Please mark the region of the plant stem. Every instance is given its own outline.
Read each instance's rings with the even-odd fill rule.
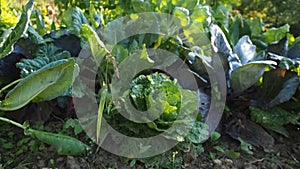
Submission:
[[[23,129],[24,131],[25,129],[25,127],[19,123],[16,122],[6,118],[2,117],[0,117],[1,122],[2,121],[5,121],[6,122],[14,125]]]
[[[12,86],[16,84],[22,80],[23,79],[18,79],[5,86],[0,90],[0,94],[7,89]]]

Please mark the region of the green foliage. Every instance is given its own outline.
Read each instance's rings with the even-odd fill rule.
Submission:
[[[240,149],[244,152],[248,154],[253,155],[252,146],[252,145],[247,143],[240,138],[237,139],[240,141]]]
[[[101,62],[104,58],[107,53],[109,53],[108,48],[107,50],[104,44],[101,40],[97,34],[93,29],[92,27],[86,24],[83,24],[80,30],[80,34],[89,45],[91,52],[95,62],[98,64],[96,65],[100,65]]]
[[[88,20],[87,19],[80,8],[76,7],[72,8],[70,8],[66,11],[63,14],[62,20],[65,25],[69,28],[77,35],[81,34],[80,33],[80,30],[83,24],[88,24]]]
[[[210,133],[207,125],[195,119],[199,113],[193,108],[198,107],[199,102],[196,92],[184,90],[176,80],[181,80],[172,77],[165,73],[152,72],[142,74],[142,70],[150,68],[156,63],[161,64],[159,60],[151,55],[147,48],[162,49],[174,53],[189,65],[198,81],[200,88],[212,85],[207,72],[212,71],[215,56],[219,56],[226,75],[229,92],[238,99],[243,98],[250,105],[251,119],[265,127],[288,136],[283,125],[290,124],[299,125],[299,112],[290,112],[278,106],[292,99],[299,90],[299,45],[296,38],[290,33],[290,26],[282,19],[280,25],[277,17],[274,28],[266,28],[262,19],[258,17],[246,19],[231,9],[230,3],[242,7],[247,3],[249,8],[242,9],[247,11],[257,4],[239,0],[231,1],[226,0],[216,1],[152,0],[148,1],[140,0],[99,1],[93,0],[76,1],[70,0],[55,0],[59,11],[58,20],[52,24],[52,31],[57,24],[59,29],[66,28],[72,31],[73,36],[85,50],[89,48],[92,58],[98,66],[97,78],[92,81],[101,88],[97,94],[99,108],[97,113],[96,142],[101,142],[100,137],[103,132],[101,126],[103,117],[122,133],[127,135],[145,137],[165,132],[172,124],[180,126],[164,135],[166,139],[176,140],[179,144],[173,150],[155,157],[136,160],[143,162],[150,167],[161,167],[172,168],[181,167],[183,161],[182,154],[189,153],[196,157],[204,150],[201,143],[209,137]],[[78,57],[78,52],[71,52],[57,45],[58,39],[68,35],[67,30],[62,30],[42,37],[49,29],[43,12],[33,8],[33,1],[30,0],[23,11],[21,18],[13,30],[2,37],[1,41],[0,58],[5,57],[11,53],[21,53],[25,57],[16,64],[21,77],[1,89],[1,94],[4,99],[0,104],[0,109],[6,111],[19,109],[31,102],[40,102],[57,98],[66,94],[69,90],[75,78],[80,71],[73,57]],[[68,155],[81,155],[87,152],[88,146],[71,137],[26,128],[24,133],[56,148],[59,154]],[[151,15],[145,15],[145,20],[153,20],[147,27],[155,27],[153,31],[170,30],[167,34],[175,37],[153,34],[140,34],[127,37],[128,32],[138,20],[137,12],[157,12],[166,13],[178,17],[179,24],[165,22],[164,18],[155,18]],[[133,105],[139,112],[138,116],[146,117],[143,113],[150,110],[150,117],[158,117],[152,122],[145,124],[134,123],[121,116],[116,109],[120,107],[131,115],[135,114],[132,106],[127,105],[121,106],[129,95]],[[220,134],[215,132],[211,134],[212,149],[234,158],[238,158],[241,154],[217,145]],[[145,152],[151,148],[147,145],[139,145],[128,141],[120,150],[131,153],[132,149],[140,149]],[[12,14],[1,6],[0,31],[16,24],[10,20],[6,21],[4,15]],[[76,119],[70,119],[64,124],[64,129],[72,127],[76,136],[83,131]],[[18,142],[20,149],[18,155],[28,150],[27,145],[34,150],[36,145],[26,137]],[[241,139],[240,150],[252,155],[251,146]],[[267,2],[275,14],[281,7],[277,1]],[[112,20],[122,16],[127,16],[131,17],[131,22],[122,22],[118,21],[108,24]],[[84,97],[86,86],[81,85],[74,96]],[[13,145],[1,138],[2,147],[8,150],[12,149]],[[172,65],[177,59],[166,58],[164,67]],[[251,88],[256,90],[253,96],[246,91]],[[254,0],[260,5],[265,0]],[[268,9],[262,9],[260,13],[265,14]],[[117,34],[121,35],[121,39],[113,38]],[[215,160],[216,154],[211,152],[211,157]],[[146,27],[136,27],[143,31]],[[131,69],[127,65],[137,65]],[[116,138],[111,138],[116,142],[121,141]],[[124,83],[130,88],[124,89]],[[273,20],[272,15],[266,20]],[[25,51],[18,51],[19,46]],[[82,78],[77,82],[83,84]],[[8,25],[2,26],[2,21]],[[136,50],[142,51],[137,55]],[[179,31],[176,27],[183,27]],[[185,128],[192,129],[186,132]],[[297,22],[294,18],[293,25]]]
[[[73,82],[75,76],[76,78],[76,72],[78,72],[78,68],[74,60],[75,59],[63,59],[51,63],[34,72],[22,79],[20,81],[12,90],[8,92],[4,100],[0,102],[0,109],[8,111],[9,110],[15,110],[20,108],[32,101],[38,102],[43,101],[50,100],[62,95],[70,86]]]
[[[162,91],[164,96],[165,96],[165,100],[162,100],[162,105],[164,108],[163,113],[161,118],[166,121],[171,121],[175,120],[177,116],[180,109],[180,103],[181,99],[179,90],[178,89],[179,87],[177,83],[176,85],[176,81],[174,81],[170,80],[168,76],[161,73],[156,73],[148,75],[141,75],[134,79],[130,85],[130,96],[135,106],[138,110],[145,111],[149,109],[151,105],[149,105],[149,103],[148,98],[151,97],[150,94],[153,95],[156,90]],[[162,99],[164,98],[159,98]]]
[[[289,112],[279,107],[275,107],[265,110],[253,107],[250,107],[251,113],[251,118],[256,122],[261,124],[265,127],[281,134],[287,137],[288,137],[288,133],[287,132],[283,127],[283,125],[289,124],[289,123],[297,125],[300,125],[299,118],[300,120],[300,113],[293,112]]]
[[[68,119],[65,123],[63,127],[63,130],[66,130],[70,128],[73,128],[74,134],[77,135],[81,133],[82,133],[83,129],[82,127],[77,119],[73,119],[72,118]]]
[[[24,10],[19,21],[15,27],[9,34],[7,37],[0,42],[0,58],[4,57],[5,56],[10,53],[13,49],[13,46],[16,41],[24,34],[28,27],[30,21],[30,17],[33,6],[33,0],[30,0],[26,5]]]
[[[265,42],[269,43],[277,41],[285,37],[289,31],[290,27],[288,24],[285,24],[284,26],[277,28],[271,28],[266,30],[265,37]]]
[[[6,118],[0,117],[0,121],[3,121],[14,125],[23,129],[24,130],[24,134],[36,139],[37,139],[42,142],[46,143],[56,148],[58,153],[62,155],[80,155],[85,154],[90,150],[89,146],[76,139],[72,137],[61,134],[57,134],[49,132],[41,131],[30,128],[28,123],[24,123],[24,125],[22,125]],[[21,140],[18,142],[18,145],[22,145],[30,140],[28,139],[30,138],[26,138]],[[27,151],[26,147],[25,146],[22,150],[22,148],[16,153],[23,153],[25,147],[25,151]]]
[[[39,140],[52,146],[55,147],[58,153],[58,154],[65,155],[80,155],[85,154],[90,150],[89,146],[88,146],[80,141],[72,137],[60,134],[57,134],[48,132],[40,131],[32,129],[25,129],[24,131],[25,135],[28,135]]]
[[[261,97],[257,100],[257,105],[259,105],[265,107],[272,107],[281,103],[283,103],[291,99],[292,96],[294,95],[298,88],[299,84],[299,77],[296,72],[289,71],[284,69],[276,69],[278,70],[273,70],[266,72],[263,76]],[[276,83],[273,82],[276,81]]]
[[[209,134],[208,130],[208,126],[207,125],[200,122],[196,122],[192,129],[191,130],[187,137],[192,143],[201,143],[208,138]]]
[[[221,136],[222,135],[218,132],[215,132],[215,131],[211,133],[210,138],[210,145],[212,148],[220,153],[224,154],[232,158],[238,158],[240,157],[240,153],[233,150],[234,149],[230,149],[220,146],[219,144],[219,140]],[[211,159],[213,160],[217,159],[217,154],[215,152],[211,151],[209,153]]]
[[[244,0],[239,4],[233,4],[235,8],[236,8],[241,12],[244,17],[249,18],[259,17],[263,19],[266,25],[268,25],[272,27],[276,27],[284,25],[287,23],[292,26],[292,34],[299,36],[299,32],[298,32],[300,24],[299,20],[295,19],[295,18],[299,17],[299,12],[297,12],[300,4],[300,0],[287,0],[283,2],[284,1],[276,0],[269,1],[267,0]]]
[[[18,11],[14,8],[10,7],[11,5],[11,3],[6,0],[1,0],[0,5],[0,36],[3,35],[9,29],[16,25],[18,21]],[[3,37],[1,37],[0,40],[1,43]]]
[[[108,90],[106,86],[104,87],[102,87],[100,93],[99,91],[100,95],[99,107],[98,110],[97,121],[96,138],[97,143],[99,143],[100,137],[102,119],[106,102],[108,95]]]
[[[51,45],[49,51],[45,51],[45,53],[41,54],[39,54],[37,53],[37,57],[33,59],[24,59],[17,63],[16,65],[20,70],[21,68],[21,75],[23,78],[37,71],[43,67],[46,66],[51,63],[59,60],[71,58],[69,52],[65,52],[57,53],[55,47]],[[39,52],[44,49],[42,48],[40,48],[42,49],[38,51]],[[53,53],[52,55],[50,54],[49,53],[49,52]],[[46,48],[48,47],[46,46],[45,46]],[[58,54],[55,54],[56,53]],[[49,56],[51,57],[48,57]]]
[[[37,34],[44,35],[47,31],[47,29],[45,25],[45,22],[42,15],[38,9],[34,9],[32,12],[32,15],[31,20],[33,25],[36,25],[36,31],[39,33]]]
[[[236,69],[232,72],[231,79],[232,88],[236,90],[238,92],[243,91],[247,89],[256,83],[261,77],[264,73],[265,72],[266,64],[264,63],[248,63],[250,64],[246,64]],[[247,81],[244,80],[247,79]]]

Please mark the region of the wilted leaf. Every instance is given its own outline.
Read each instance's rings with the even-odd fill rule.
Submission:
[[[100,95],[100,99],[98,111],[97,119],[96,136],[96,140],[98,144],[100,140],[101,129],[102,118],[106,102],[108,93],[108,90],[106,86],[105,86],[101,88]]]

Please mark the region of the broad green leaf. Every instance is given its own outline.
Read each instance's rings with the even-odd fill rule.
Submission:
[[[227,152],[230,158],[237,159],[241,156],[240,152],[236,152],[232,149],[229,149],[231,150],[227,150],[229,151]]]
[[[270,53],[268,53],[268,58],[277,62],[279,62],[278,67],[282,69],[291,70],[292,70],[298,67],[299,66],[299,62],[295,61],[297,60],[291,59],[288,57],[281,56],[276,54]]]
[[[15,27],[10,33],[6,39],[2,42],[0,42],[0,58],[4,57],[5,56],[10,53],[13,49],[13,46],[17,41],[26,31],[28,27],[30,19],[31,12],[33,7],[33,0],[31,0],[26,4],[25,9],[22,14],[19,21]]]
[[[239,67],[234,70],[233,71],[231,75],[231,86],[235,91],[240,92],[244,91],[245,90],[255,84],[261,77],[264,74],[266,66],[269,64],[277,64],[271,61],[267,62],[259,61],[261,62],[251,62],[242,66]]]
[[[264,42],[262,40],[256,39],[252,39],[253,44],[255,44],[258,49],[256,50],[265,50],[266,49],[268,45]]]
[[[74,79],[78,72],[78,67],[75,63],[74,59],[63,59],[51,63],[35,72],[22,79],[12,90],[8,92],[4,100],[0,102],[0,109],[2,110],[9,111],[18,109],[24,106],[31,101],[37,102],[49,100],[53,99],[63,94],[68,89],[69,89]]]
[[[299,65],[299,63],[295,61],[294,61],[291,59],[284,57],[280,60],[280,62],[278,66],[283,69],[291,70],[297,68]]]
[[[247,22],[251,29],[251,37],[260,37],[262,32],[263,24],[261,20],[261,18],[257,17],[256,17],[252,20],[247,20]]]
[[[58,154],[63,155],[82,155],[87,153],[90,149],[91,148],[87,145],[76,139],[72,137],[61,134],[57,134],[49,132],[40,131],[32,129],[25,129],[24,132],[25,135],[28,135],[35,138],[56,148]]]
[[[87,41],[90,47],[92,54],[97,65],[100,65],[101,62],[107,53],[109,53],[108,48],[107,50],[104,44],[99,37],[95,31],[89,25],[85,24],[83,24],[81,29],[80,32],[81,36],[83,37],[85,41]]]
[[[268,43],[274,42],[279,40],[285,37],[288,32],[289,32],[290,26],[287,24],[285,24],[285,25],[278,28],[271,28],[266,30],[265,37],[265,41]]]
[[[296,41],[296,39],[293,34],[289,33],[287,33],[286,38],[287,36],[288,44],[289,47],[293,45]]]
[[[229,35],[228,33],[229,38],[228,39],[232,46],[235,45],[238,40],[240,36],[240,18],[237,16],[236,15],[233,19],[234,20],[231,22],[234,22],[230,24],[228,28],[229,30]]]
[[[289,100],[295,93],[298,87],[299,83],[299,78],[296,72],[289,71],[285,69],[276,69],[265,73],[263,76],[263,82],[261,96],[257,101],[256,104],[265,107],[271,107]]]

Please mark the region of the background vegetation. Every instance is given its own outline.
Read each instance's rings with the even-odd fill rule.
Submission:
[[[221,156],[235,159],[241,157],[241,153],[248,155],[254,155],[253,146],[260,148],[266,153],[273,153],[272,157],[281,155],[274,153],[273,146],[281,140],[291,138],[294,132],[299,132],[300,106],[300,89],[299,84],[300,68],[299,64],[300,60],[299,13],[300,1],[231,0],[148,0],[89,0],[77,1],[73,0],[35,1],[23,2],[25,1],[0,0],[0,84],[0,117],[1,133],[0,144],[0,168],[18,166],[21,160],[27,165],[35,165],[23,158],[29,153],[36,154],[49,151],[51,158],[56,155],[79,156],[88,158],[97,153],[99,149],[83,131],[74,111],[73,98],[83,98],[94,92],[99,106],[97,114],[89,114],[93,110],[84,110],[95,122],[88,124],[96,128],[95,140],[99,142],[102,116],[121,132],[133,136],[147,136],[166,131],[170,126],[179,121],[178,110],[183,107],[188,117],[196,113],[197,117],[195,124],[189,123],[189,119],[182,122],[182,130],[170,131],[176,135],[165,136],[169,139],[175,140],[180,143],[170,151],[158,156],[142,159],[124,159],[132,167],[138,165],[157,168],[179,168],[190,163],[187,159],[197,159],[205,150],[209,152],[208,158],[215,160]],[[123,94],[118,95],[119,102],[113,102],[112,96],[116,90],[110,85],[114,79],[112,74],[136,74],[140,72],[127,72],[128,58],[135,55],[135,50],[141,50],[140,56],[130,62],[139,65],[151,64],[148,59],[152,57],[146,49],[154,47],[172,52],[185,61],[197,80],[199,88],[202,92],[200,98],[201,103],[196,102],[198,95],[193,91],[181,89],[180,85],[166,74],[149,71],[135,78],[130,84],[130,90],[121,92],[129,94],[135,107],[140,110],[147,110],[150,104],[157,100],[158,106],[153,108],[164,112],[153,122],[141,125],[127,120],[121,116],[116,107],[124,100]],[[134,13],[148,12],[150,11],[165,13],[177,16],[180,20],[181,36],[167,37],[150,34],[141,34],[126,38],[110,49],[102,44],[108,40],[105,33],[114,36],[113,32],[101,32],[107,27],[130,29],[135,21],[121,24],[109,25],[110,21],[122,16],[135,17]],[[204,122],[209,107],[210,93],[210,89],[218,100],[226,96],[226,105],[222,122],[218,132],[209,133],[209,127]],[[89,44],[91,57],[98,61],[97,79],[77,79],[77,75],[91,69],[79,67],[76,62],[80,50]],[[228,96],[221,95],[220,86],[209,81],[208,74],[204,69],[212,67],[216,53],[221,59],[225,71]],[[217,144],[222,134],[231,136],[241,144],[238,148],[222,147]],[[132,142],[126,142],[120,150],[129,153],[134,149],[148,149],[147,145],[138,145]],[[299,166],[299,160],[293,154],[298,152],[293,150],[286,165]],[[86,81],[95,83],[97,91],[83,92],[88,89]],[[203,32],[211,41],[204,41],[198,31]],[[71,85],[76,82],[80,84],[72,94]],[[123,142],[117,138],[104,136],[114,142]],[[201,141],[210,136],[209,142],[204,146]],[[295,144],[299,142],[298,137],[288,140]],[[187,132],[183,130],[187,125],[192,129]],[[201,106],[197,112],[190,107]],[[162,91],[159,96],[154,96],[157,90]],[[52,158],[48,164],[56,166]],[[96,30],[100,31],[101,37],[97,37]],[[118,88],[123,82],[116,82]],[[126,35],[125,30],[118,32]],[[125,106],[129,113],[131,109]],[[37,121],[48,122],[41,124]]]

